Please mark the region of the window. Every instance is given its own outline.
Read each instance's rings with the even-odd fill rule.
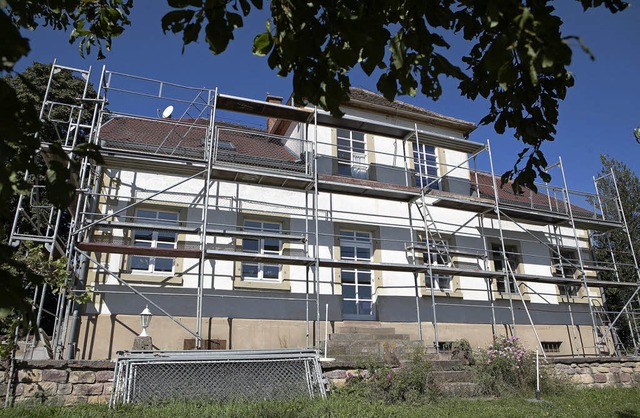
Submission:
[[[561,342],[551,341],[552,342],[546,341],[542,341],[541,344],[543,350],[547,353],[558,353],[560,352]]]
[[[423,253],[423,258],[426,262],[430,260],[430,264],[434,266],[445,266],[450,267],[452,264],[451,258],[449,252],[449,243],[443,240],[429,240],[429,253]],[[434,290],[445,291],[452,291],[452,275],[434,274],[433,276]],[[425,283],[427,288],[431,288],[431,281],[429,277],[426,277]]]
[[[439,189],[437,162],[435,147],[423,144],[418,145],[415,141],[413,144],[413,153],[415,172],[416,186],[421,187],[425,187],[427,186],[432,189]]]
[[[580,289],[580,286],[574,285],[558,285],[560,295],[570,297],[577,297]]]
[[[577,270],[577,264],[578,262],[576,252],[572,250],[560,250],[560,257],[555,253],[553,257],[553,274],[555,277],[574,278]],[[560,295],[570,297],[577,297],[580,287],[579,285],[558,285]]]
[[[281,241],[273,236],[281,233],[281,223],[246,220],[244,223],[244,232],[251,231],[256,232],[255,238],[243,238],[242,243],[242,250],[249,253],[278,255],[282,254],[281,249]],[[276,264],[242,262],[242,279],[252,281],[280,281],[280,277],[281,265]]]
[[[341,129],[337,129],[337,136],[338,160],[338,175],[347,176],[357,178],[368,179],[368,165],[366,155],[365,138],[363,133]]]
[[[177,242],[177,234],[175,231],[160,229],[154,229],[150,227],[147,229],[137,229],[133,231],[134,246],[140,247],[157,248],[176,248]],[[135,255],[131,257],[131,271],[136,272],[159,273],[173,273],[174,258],[150,256],[143,256]],[[137,210],[134,222],[147,225],[157,225],[165,227],[178,226],[178,221],[179,217],[178,213],[150,210]]]
[[[373,316],[372,284],[371,280],[372,274],[371,270],[358,268],[342,268],[341,273],[342,283],[343,315],[350,316]],[[340,231],[340,250],[341,260],[358,261],[371,261],[372,253],[372,240],[370,232],[344,231]]]
[[[492,258],[494,265],[494,271],[505,271],[509,273],[506,278],[500,278],[497,282],[497,288],[498,292],[507,293],[506,282],[509,282],[509,289],[511,294],[517,294],[516,284],[512,274],[516,272],[519,264],[519,253],[515,245],[504,245],[508,266],[505,265],[501,246],[494,244],[492,247]]]
[[[453,350],[454,342],[452,341],[439,341],[438,344],[438,349],[439,351],[450,352]]]

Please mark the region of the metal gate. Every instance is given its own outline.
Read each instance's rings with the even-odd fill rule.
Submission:
[[[326,397],[318,353],[314,350],[279,349],[277,350],[209,350],[187,351],[128,351],[118,352],[115,368],[113,389],[110,400],[110,407],[119,404],[171,399],[205,399],[215,401],[272,399],[283,399],[301,397]]]

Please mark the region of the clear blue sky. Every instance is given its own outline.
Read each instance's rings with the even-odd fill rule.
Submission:
[[[555,143],[547,143],[543,149],[550,164],[562,157],[570,189],[593,192],[592,178],[600,169],[599,154],[608,154],[622,161],[640,175],[640,145],[634,141],[632,129],[640,125],[640,1],[632,0],[632,7],[614,16],[603,8],[583,13],[578,1],[557,1],[558,13],[565,22],[565,35],[580,35],[596,56],[593,62],[576,46],[572,68],[577,83],[560,107],[560,120]],[[281,78],[268,68],[265,58],[253,56],[250,51],[253,37],[264,29],[265,14],[256,13],[249,17],[226,52],[218,57],[210,53],[204,41],[189,46],[181,54],[181,39],[171,34],[163,34],[160,25],[161,18],[169,8],[164,1],[138,0],[131,16],[132,24],[121,37],[114,39],[112,50],[104,61],[97,62],[94,55],[86,59],[81,59],[76,46],[69,45],[66,34],[42,28],[27,34],[31,41],[32,53],[15,68],[20,71],[34,61],[51,62],[57,57],[59,64],[82,68],[106,65],[107,69],[191,86],[217,88],[228,94],[263,99],[267,93],[288,97],[291,91],[291,79]],[[444,96],[437,103],[422,97],[400,99],[431,110],[477,123],[489,109],[484,101],[471,102],[461,97],[453,84],[446,84]],[[511,168],[521,145],[510,135],[499,136],[489,127],[479,127],[470,138],[479,142],[491,141],[497,173]],[[351,84],[375,91],[375,81],[358,73],[353,76]],[[560,180],[559,171],[552,171],[554,185]]]

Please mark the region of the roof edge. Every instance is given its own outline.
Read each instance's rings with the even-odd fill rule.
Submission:
[[[402,116],[414,120],[419,120],[424,122],[454,129],[462,131],[466,135],[474,131],[478,126],[474,123],[438,114],[433,111],[434,115],[428,115],[401,109],[393,108],[388,106],[380,105],[357,99],[350,99],[349,101],[344,103],[342,106],[373,110],[390,115],[397,116]],[[403,102],[402,103],[409,106],[414,106]]]

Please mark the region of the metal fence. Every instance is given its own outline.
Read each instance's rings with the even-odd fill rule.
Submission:
[[[113,389],[109,406],[126,403],[147,402],[170,399],[204,399],[218,401],[273,399],[326,396],[318,354],[315,350],[278,349],[280,350],[210,350],[188,351],[129,351],[119,352],[116,362]]]

